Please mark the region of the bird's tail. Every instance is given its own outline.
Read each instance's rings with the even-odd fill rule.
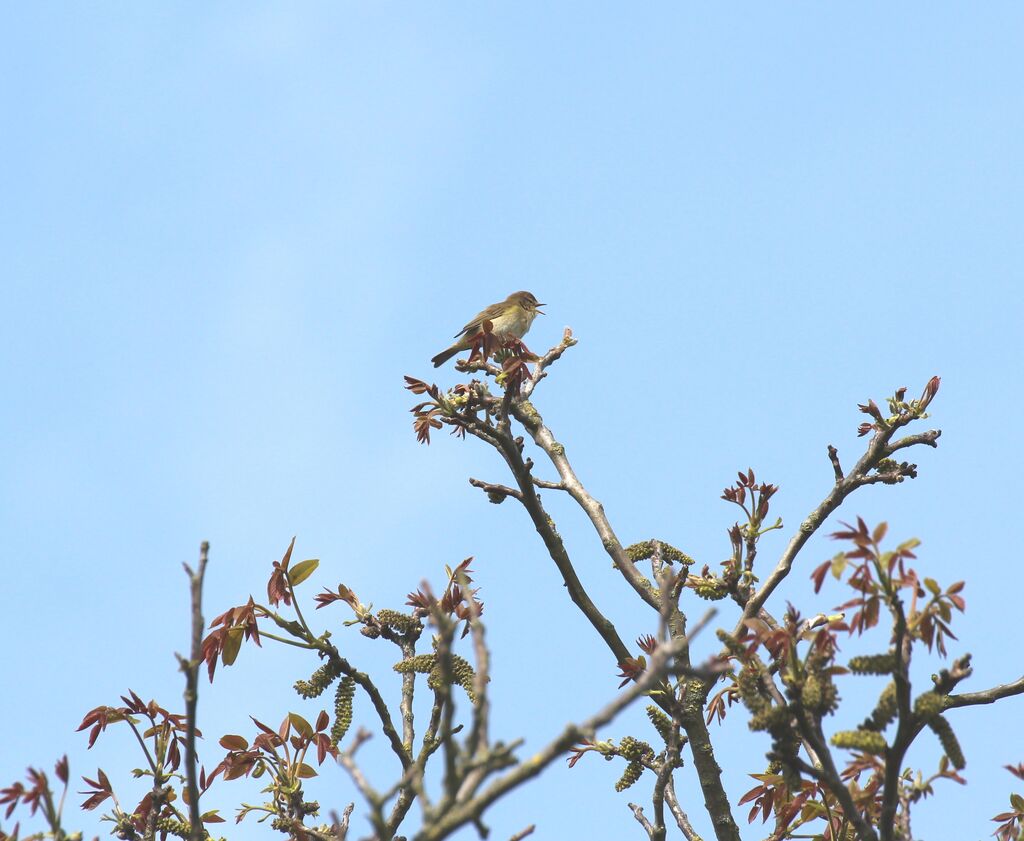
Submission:
[[[436,355],[431,360],[435,368],[439,367],[442,365],[455,355],[462,349],[457,344],[450,347]]]

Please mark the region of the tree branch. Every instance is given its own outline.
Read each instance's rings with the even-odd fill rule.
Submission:
[[[619,663],[631,656],[630,651],[619,636],[614,625],[599,609],[590,598],[578,576],[563,542],[537,494],[529,467],[515,441],[474,419],[465,425],[469,432],[497,449],[512,472],[522,497],[521,501],[561,575],[570,597],[606,643]]]
[[[189,578],[191,603],[191,635],[190,656],[188,660],[178,655],[179,664],[186,677],[186,687],[184,695],[186,711],[186,743],[185,760],[186,784],[189,797],[189,841],[203,841],[207,834],[203,826],[199,801],[200,795],[198,780],[195,743],[197,728],[198,678],[199,667],[202,662],[202,641],[205,624],[202,614],[202,591],[210,544],[204,540],[201,544],[198,566],[194,572],[188,564],[182,564]]]
[[[603,505],[588,492],[576,475],[566,455],[564,446],[557,441],[534,406],[524,396],[512,402],[511,412],[528,432],[533,440],[546,454],[559,473],[561,484],[588,516],[613,564],[644,602],[656,610],[660,609],[657,593],[628,557],[616,535],[605,513]]]
[[[1003,698],[1024,694],[1024,675],[1013,682],[996,686],[989,689],[976,692],[956,695],[949,695],[944,702],[944,707],[947,709],[989,704],[993,703]]]

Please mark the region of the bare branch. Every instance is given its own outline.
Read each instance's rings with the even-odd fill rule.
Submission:
[[[492,503],[498,504],[504,501],[505,497],[513,497],[522,503],[525,499],[520,491],[504,485],[485,482],[471,477],[468,482],[473,486],[484,491]]]
[[[355,755],[361,746],[373,736],[366,728],[360,727],[355,734],[352,742],[346,750],[339,752],[338,760],[348,773],[356,787],[372,809],[379,811],[380,797],[355,762]]]
[[[566,455],[564,446],[556,440],[537,410],[524,396],[513,402],[511,410],[516,419],[523,425],[534,441],[547,455],[558,472],[565,490],[570,494],[590,519],[614,565],[642,600],[656,610],[660,609],[657,593],[627,556],[606,515],[602,504],[590,494],[577,477]]]
[[[641,825],[650,839],[655,839],[655,830],[653,826],[643,813],[643,807],[629,801],[628,806],[636,819]]]
[[[941,430],[929,430],[924,432],[907,436],[896,441],[887,446],[885,450],[885,456],[889,456],[901,449],[917,445],[924,445],[936,448],[938,439],[941,435]]]
[[[466,427],[470,433],[496,448],[506,462],[513,474],[522,496],[522,503],[560,573],[570,597],[587,618],[612,652],[618,663],[631,656],[630,651],[620,637],[614,625],[593,602],[576,573],[563,541],[537,494],[527,461],[523,457],[519,447],[508,435],[500,435],[492,428],[488,428],[475,421],[470,421]]]
[[[188,564],[183,565],[189,578],[191,602],[191,635],[190,656],[187,661],[178,654],[179,663],[186,676],[186,687],[184,695],[186,711],[186,743],[185,760],[186,784],[189,797],[189,841],[202,841],[207,834],[203,826],[199,801],[200,797],[198,780],[195,743],[197,728],[198,678],[199,667],[202,661],[202,641],[205,625],[202,613],[202,591],[210,544],[205,540],[201,544],[198,566],[194,572]]]
[[[562,342],[552,348],[542,357],[538,361],[532,376],[523,386],[521,394],[524,399],[528,399],[537,385],[546,375],[546,369],[563,355],[565,351],[576,344],[578,340],[574,338],[570,328],[566,327],[563,332]]]
[[[351,816],[354,810],[354,803],[349,803],[345,808],[340,818],[336,812],[332,812],[331,816],[334,826],[334,835],[335,841],[346,841]]]
[[[1010,683],[996,686],[989,689],[976,692],[948,696],[944,702],[944,707],[948,709],[979,705],[990,704],[1007,697],[1024,694],[1024,676]]]
[[[522,830],[513,835],[508,841],[520,841],[530,835],[535,831],[536,827],[533,823]]]
[[[673,779],[670,775],[665,788],[665,800],[676,821],[678,827],[687,841],[702,841],[701,836],[695,831],[684,810],[682,809],[675,792]]]
[[[838,456],[838,451],[831,443],[828,447],[828,454],[834,470],[836,482],[837,484],[842,482],[844,478],[843,471]]]
[[[544,480],[534,477],[533,480],[534,485],[540,488],[546,489],[566,491],[567,489],[564,483],[560,482],[555,482]]]

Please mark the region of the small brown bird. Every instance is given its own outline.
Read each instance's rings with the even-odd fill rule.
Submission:
[[[492,334],[500,341],[508,341],[512,339],[521,339],[528,331],[536,315],[544,313],[538,308],[544,305],[538,302],[534,295],[526,291],[519,291],[512,294],[502,302],[491,305],[481,312],[456,335],[457,342],[432,358],[434,367],[439,367],[459,352],[471,348],[483,330],[484,321],[490,321]]]

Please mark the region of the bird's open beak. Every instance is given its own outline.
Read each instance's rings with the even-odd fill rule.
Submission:
[[[547,314],[545,313],[538,308],[547,304],[543,304],[539,303],[535,305],[535,309],[538,314]]]

